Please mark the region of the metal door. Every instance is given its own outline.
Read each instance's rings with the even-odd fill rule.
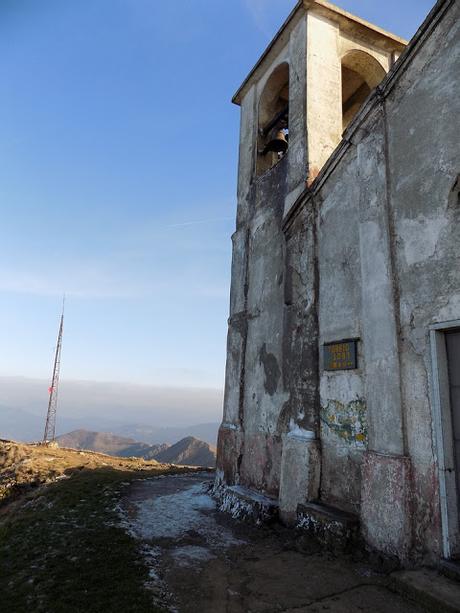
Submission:
[[[446,333],[446,344],[448,364],[450,395],[452,418],[454,458],[456,472],[457,492],[458,507],[460,515],[460,331],[456,331]]]

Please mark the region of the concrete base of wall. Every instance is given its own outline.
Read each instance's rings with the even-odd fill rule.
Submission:
[[[458,582],[460,585],[460,560],[441,560],[439,564],[439,571],[448,578]],[[460,604],[460,598],[459,601]]]
[[[242,486],[235,486],[215,485],[211,492],[212,496],[216,499],[219,511],[229,513],[233,518],[252,521],[258,524],[277,520],[279,516],[279,510],[277,501],[264,496]]]
[[[361,515],[362,537],[371,547],[389,556],[396,556],[402,561],[408,558],[411,544],[410,501],[411,482],[410,484],[411,464],[409,458],[400,456],[391,456],[369,451],[364,456],[362,468]]]
[[[280,489],[279,496],[280,518],[286,525],[295,525],[297,521],[297,509],[298,505],[318,498],[319,494],[321,458],[318,440],[315,439],[313,432],[303,431],[303,437],[291,432],[284,437],[281,465]]]
[[[335,550],[345,551],[357,544],[359,540],[359,522],[358,517],[354,515],[329,506],[318,503],[308,503],[297,507],[297,528],[305,531],[319,541],[322,545]]]
[[[221,481],[228,484],[233,484],[236,482],[239,468],[238,463],[243,441],[243,433],[239,425],[225,422],[221,424],[218,435],[217,471],[221,474]]]
[[[437,571],[429,569],[420,569],[418,570],[405,570],[392,573],[389,587],[402,596],[419,604],[426,610],[432,613],[460,613],[460,584],[440,575]]]

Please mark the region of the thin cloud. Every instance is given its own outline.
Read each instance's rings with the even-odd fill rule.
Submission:
[[[113,288],[109,287],[103,288],[101,287],[106,280],[102,275],[99,281],[95,278],[93,286],[75,280],[69,288],[69,280],[56,281],[43,277],[24,274],[15,271],[14,276],[8,276],[6,272],[0,278],[0,292],[12,294],[25,294],[39,296],[62,296],[64,292],[67,297],[101,299],[124,299],[133,297],[139,293],[128,288],[125,291],[120,289],[119,285],[114,284]]]
[[[67,298],[75,298],[89,300],[123,300],[137,298],[150,299],[161,294],[174,295],[180,298],[185,293],[189,296],[222,299],[226,299],[229,292],[229,283],[202,277],[199,283],[195,282],[199,275],[199,271],[186,273],[182,270],[173,270],[161,271],[155,276],[142,277],[134,282],[125,274],[114,275],[112,271],[100,271],[88,280],[90,265],[78,269],[72,268],[71,281],[62,273],[55,279],[43,276],[25,273],[18,271],[0,273],[0,293],[37,296],[44,297],[61,297],[65,293]]]

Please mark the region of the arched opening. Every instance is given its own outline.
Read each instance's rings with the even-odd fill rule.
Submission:
[[[385,70],[379,62],[372,56],[362,51],[354,50],[346,54],[342,59],[342,129],[345,130],[357,113],[373,89],[382,81],[386,74]]]
[[[288,63],[281,63],[273,72],[268,80],[260,97],[258,115],[257,172],[258,176],[272,167],[284,156],[288,149],[289,117],[289,67]]]
[[[460,173],[457,177],[449,195],[449,206],[454,208],[459,207],[460,207]]]

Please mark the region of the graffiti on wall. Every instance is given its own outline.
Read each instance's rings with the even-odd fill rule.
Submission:
[[[331,432],[336,434],[340,439],[351,446],[360,449],[365,449],[367,445],[367,414],[365,401],[362,399],[358,399],[345,403],[335,400],[329,400],[321,409],[321,421]]]

